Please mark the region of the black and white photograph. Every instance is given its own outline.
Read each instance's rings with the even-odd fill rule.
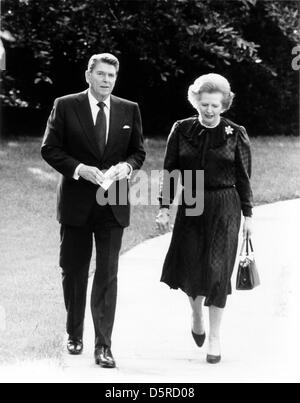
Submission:
[[[255,383],[299,383],[300,283],[299,259],[300,189],[299,73],[300,69],[300,0],[0,0],[0,11],[0,384],[39,383],[100,384],[99,397],[110,399],[148,400],[155,399],[200,399],[200,384]]]

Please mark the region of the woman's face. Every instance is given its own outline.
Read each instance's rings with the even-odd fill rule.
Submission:
[[[222,102],[223,98],[223,94],[220,92],[215,92],[211,93],[203,92],[200,96],[198,103],[198,110],[201,116],[203,123],[208,126],[213,126],[217,124],[219,120],[221,114],[224,110]]]

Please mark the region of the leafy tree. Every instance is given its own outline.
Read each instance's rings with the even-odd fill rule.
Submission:
[[[154,0],[150,1],[124,0],[46,0],[3,0],[2,30],[9,31],[14,41],[3,40],[7,51],[7,70],[3,76],[3,103],[10,106],[35,108],[48,111],[54,97],[83,89],[85,85],[83,73],[88,59],[93,53],[109,51],[117,55],[121,62],[120,79],[116,90],[119,95],[139,101],[143,109],[146,131],[166,132],[173,120],[193,113],[185,99],[188,85],[199,75],[212,70],[228,76],[239,95],[237,105],[232,111],[232,117],[251,125],[255,118],[254,134],[257,128],[264,133],[274,133],[275,127],[282,132],[297,132],[295,100],[298,75],[290,68],[291,50],[299,40],[297,1],[274,1],[240,0],[227,1],[207,0]],[[279,121],[274,111],[283,109],[289,113],[289,118],[283,118]],[[281,60],[284,53],[286,61]]]

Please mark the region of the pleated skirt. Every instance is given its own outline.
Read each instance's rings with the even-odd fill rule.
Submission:
[[[232,293],[231,280],[237,253],[238,237],[241,221],[241,205],[239,196],[235,188],[229,188],[204,192],[204,211],[202,215],[194,217],[186,216],[185,207],[179,205],[170,246],[165,259],[161,280],[173,289],[180,289],[194,299],[198,296],[205,296],[205,306],[215,306],[221,308],[225,307],[228,295]]]

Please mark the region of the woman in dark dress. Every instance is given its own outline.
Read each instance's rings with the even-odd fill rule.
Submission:
[[[180,171],[182,179],[187,171],[194,173],[204,170],[204,209],[202,215],[192,216],[186,215],[185,192],[195,192],[194,186],[188,188],[183,183],[182,201],[179,205],[171,243],[165,261],[161,280],[173,289],[182,289],[189,297],[193,313],[192,336],[200,348],[204,343],[206,337],[202,311],[203,304],[209,307],[210,329],[207,362],[214,364],[221,361],[220,329],[223,312],[226,304],[227,295],[231,294],[231,278],[237,254],[238,236],[241,223],[241,211],[244,217],[243,224],[243,237],[251,236],[253,196],[250,183],[251,167],[251,159],[250,142],[245,129],[220,115],[230,108],[234,95],[227,80],[218,74],[209,74],[199,77],[189,89],[188,99],[198,112],[198,116],[176,122],[168,139],[164,163],[164,179],[160,197],[160,211],[156,220],[159,230],[166,231],[169,227],[169,207],[174,200],[175,187],[171,185],[171,191],[165,192],[167,174],[175,170]]]

